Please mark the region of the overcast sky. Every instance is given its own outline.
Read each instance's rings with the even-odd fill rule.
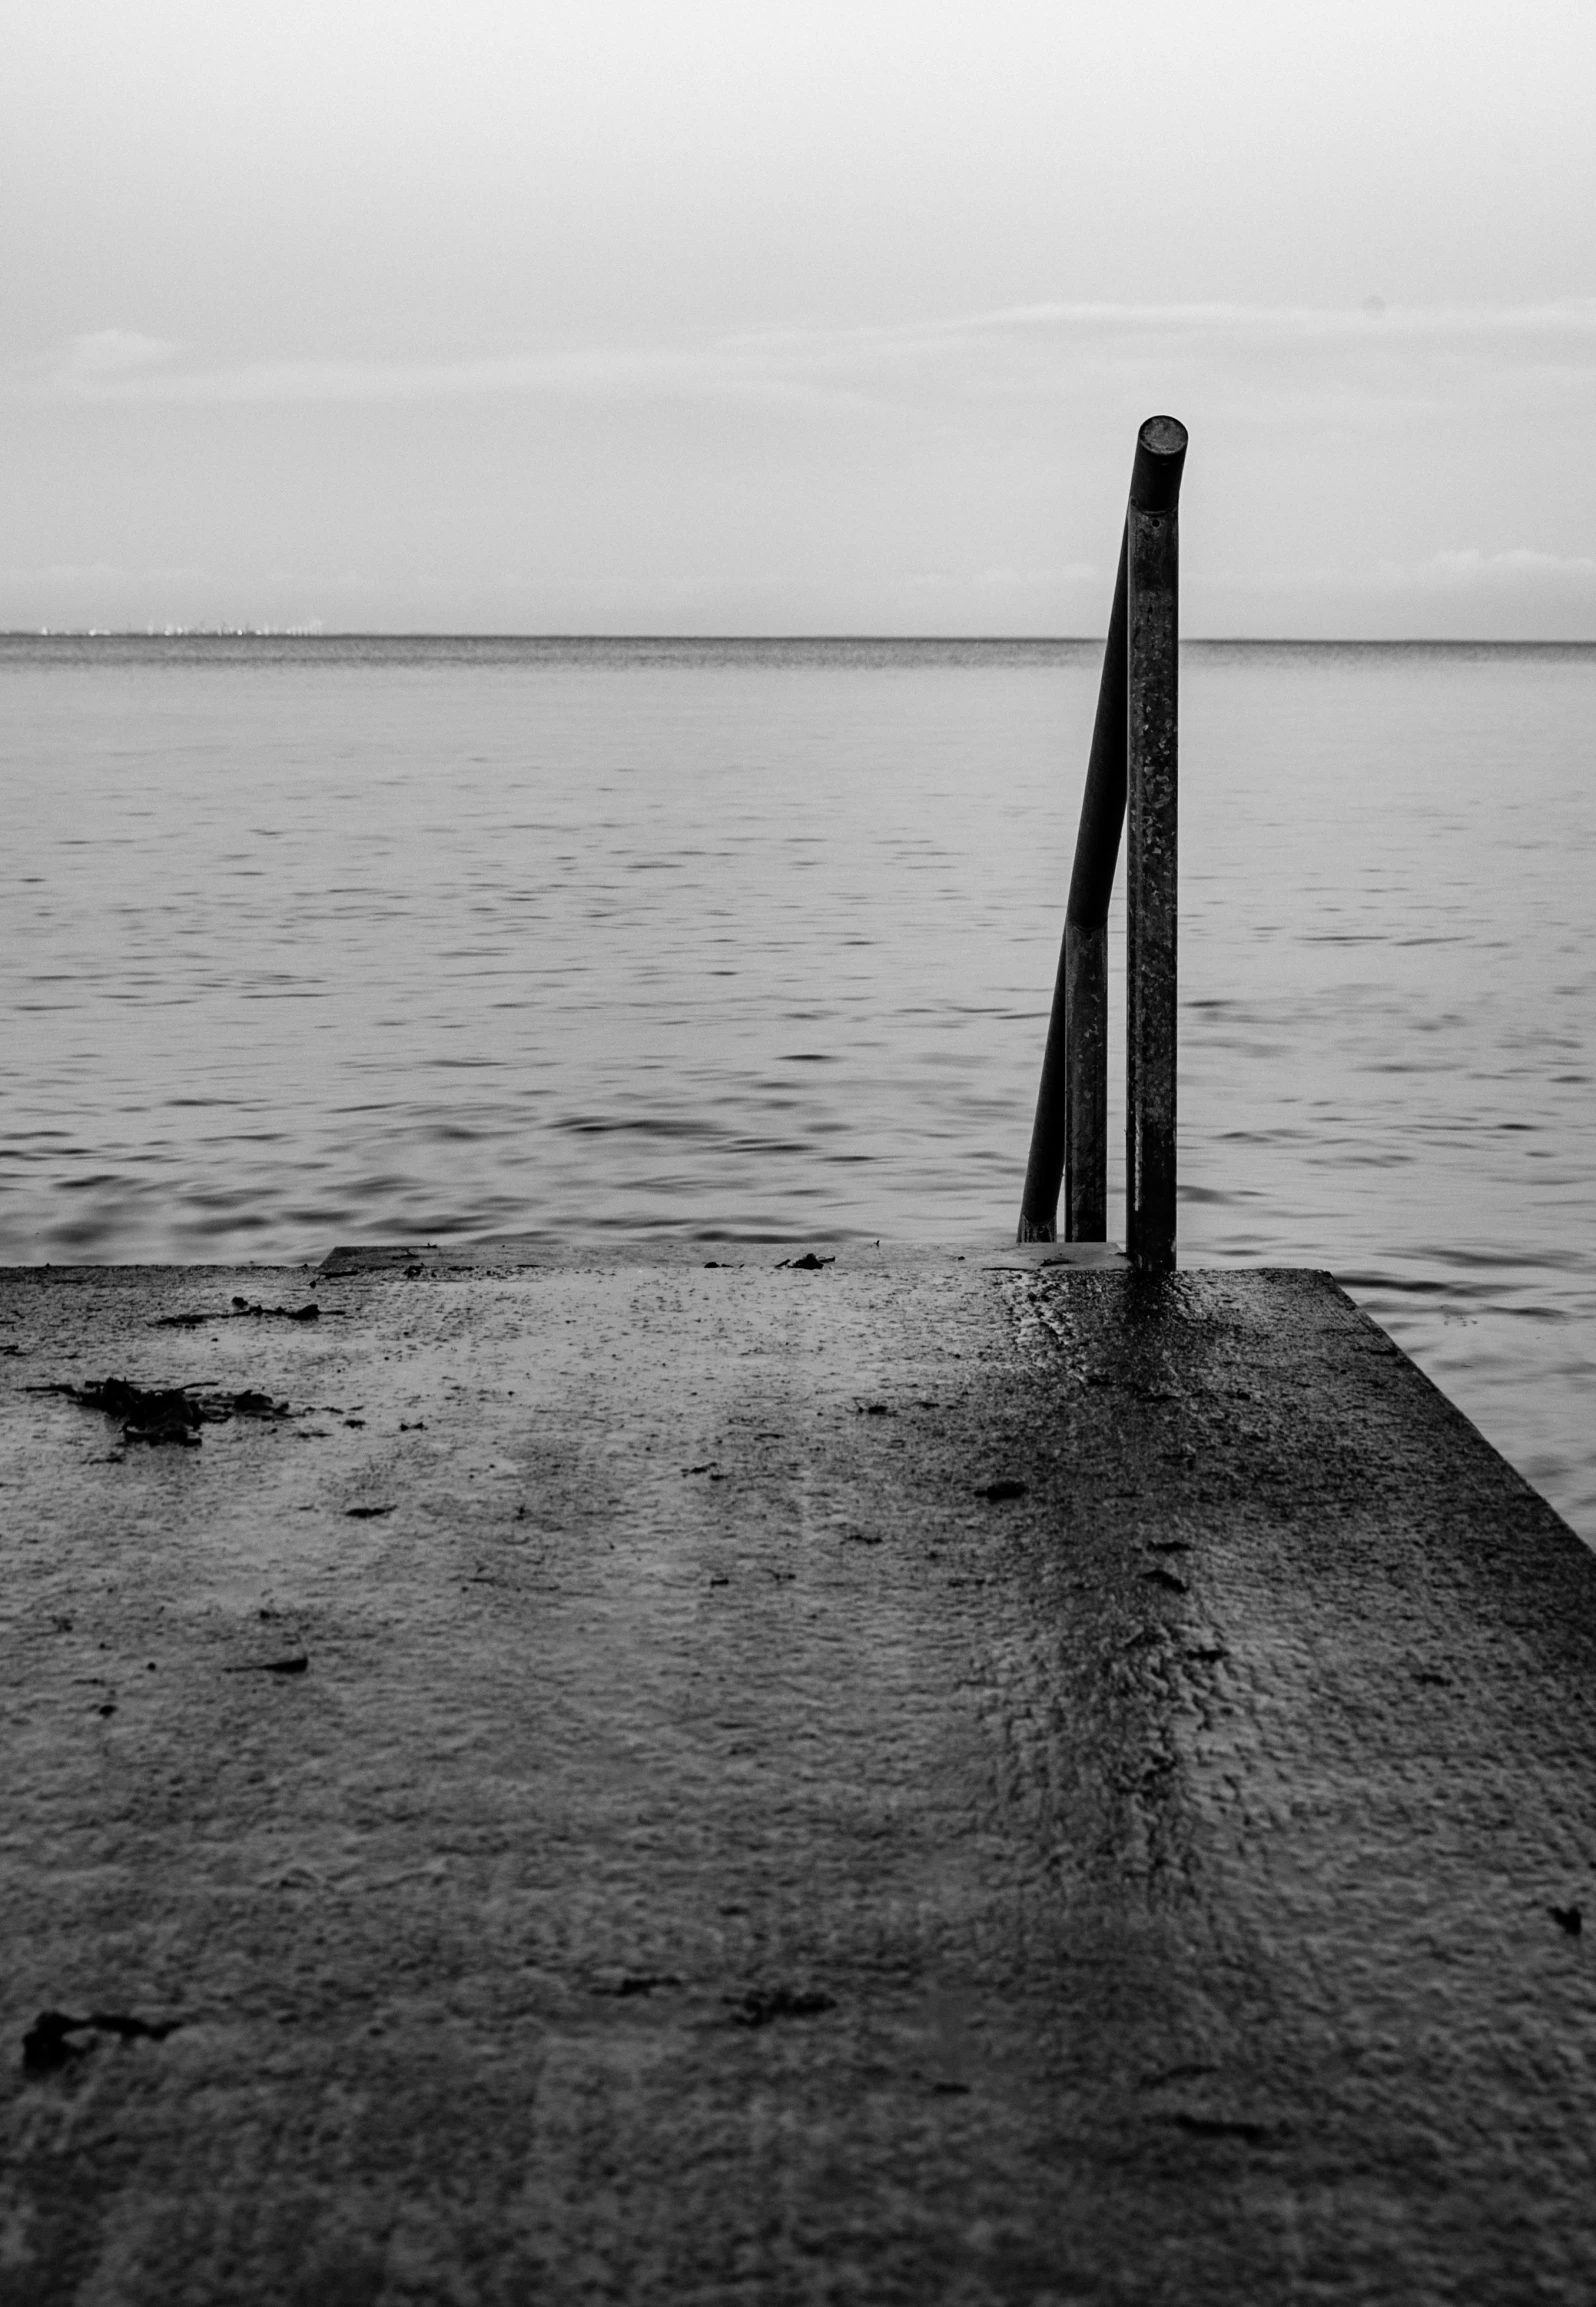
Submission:
[[[484,631],[1097,633],[1102,627],[1137,421],[1168,409],[1192,430],[1182,524],[1188,633],[1596,637],[1596,276],[1596,7],[1591,0],[1152,0],[1084,7],[1071,0],[426,0],[279,0],[247,12],[205,0],[0,0],[0,159],[7,258],[0,345],[6,523],[0,546],[0,625],[226,623]]]

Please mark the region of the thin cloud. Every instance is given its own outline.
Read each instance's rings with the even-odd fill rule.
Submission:
[[[1406,586],[1417,584],[1453,590],[1467,590],[1505,585],[1596,588],[1596,555],[1558,555],[1522,546],[1490,553],[1476,548],[1437,551],[1430,559],[1414,568],[1382,568],[1382,577]]]
[[[1059,567],[1022,569],[1009,566],[988,567],[977,573],[972,581],[979,589],[996,592],[1047,592],[1060,587],[1102,581],[1104,572],[1092,563],[1078,562]]]
[[[1550,595],[1581,596],[1596,590],[1596,555],[1561,554],[1519,546],[1495,551],[1477,547],[1442,548],[1417,561],[1381,560],[1360,565],[1318,565],[1292,570],[1211,569],[1207,581],[1226,594],[1271,593],[1334,597],[1371,590],[1410,598],[1494,593],[1502,597],[1540,592]]]
[[[754,341],[727,340],[704,347],[589,348],[460,359],[381,361],[358,358],[315,358],[216,365],[193,361],[177,346],[109,331],[76,340],[28,381],[48,398],[97,403],[188,405],[387,403],[556,395],[566,397],[750,397],[791,400],[815,390],[814,380]]]
[[[522,397],[745,399],[770,403],[869,403],[899,395],[908,380],[923,394],[943,380],[962,392],[1049,391],[1099,375],[1200,372],[1256,385],[1258,372],[1306,370],[1322,389],[1391,392],[1393,379],[1473,372],[1585,377],[1596,364],[1596,298],[1520,307],[1263,308],[1234,305],[1037,304],[893,326],[747,331],[689,343],[520,350],[477,357],[394,361],[345,356],[211,363],[166,340],[115,328],[76,337],[52,359],[12,373],[13,386],[68,401],[172,404],[380,403]]]
[[[176,357],[180,348],[171,341],[113,327],[76,336],[70,339],[57,371],[63,381],[74,380],[87,387],[97,380],[115,380],[159,369]]]

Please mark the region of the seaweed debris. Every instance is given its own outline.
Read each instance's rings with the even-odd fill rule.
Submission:
[[[53,2072],[81,2055],[88,2045],[72,2042],[71,2036],[87,2033],[110,2034],[123,2040],[146,2039],[160,2042],[177,2029],[181,2021],[150,2022],[128,2014],[95,2012],[82,2019],[54,2010],[40,2013],[33,2027],[24,2034],[22,2047],[24,2071],[35,2074]]]
[[[227,1319],[280,1319],[301,1324],[315,1322],[323,1318],[319,1304],[313,1301],[297,1308],[253,1302],[240,1295],[233,1295],[229,1312],[224,1314],[207,1310],[186,1310],[157,1318],[152,1326],[182,1328],[209,1326]]]
[[[201,1424],[225,1422],[236,1416],[275,1420],[289,1417],[289,1404],[255,1388],[229,1391],[199,1387],[148,1388],[114,1375],[82,1386],[59,1382],[25,1389],[34,1393],[59,1395],[79,1406],[120,1419],[126,1441],[198,1447]]]
[[[725,2001],[733,2003],[732,2024],[750,2028],[761,2028],[779,2020],[819,2016],[836,2008],[835,1999],[824,1992],[800,1989],[779,1984],[773,1987],[750,1989],[737,1998],[725,1997]]]

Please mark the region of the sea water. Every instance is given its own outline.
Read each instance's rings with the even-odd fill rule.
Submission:
[[[336,1242],[529,1238],[548,1245],[676,1237],[774,1255],[809,1241],[999,1239],[1016,1214],[1100,663],[1095,644],[0,638],[7,900],[0,1257],[13,1262],[313,1260]],[[1182,655],[1180,1213],[1184,1261],[1328,1266],[1588,1538],[1596,1540],[1596,1312],[1592,889],[1596,842],[1596,648],[1189,644]]]

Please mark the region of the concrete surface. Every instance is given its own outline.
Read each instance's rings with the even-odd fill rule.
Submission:
[[[1031,1254],[861,1258],[806,1272],[746,1261],[452,1269],[433,1252],[369,1273],[35,1270],[0,1279],[3,1716],[0,2289],[8,2303],[748,2302],[970,2303],[1587,2302],[1595,2297],[1596,1561],[1324,1275],[1186,1272],[1160,1283]],[[286,1403],[153,1445],[48,1387],[113,1376]]]

